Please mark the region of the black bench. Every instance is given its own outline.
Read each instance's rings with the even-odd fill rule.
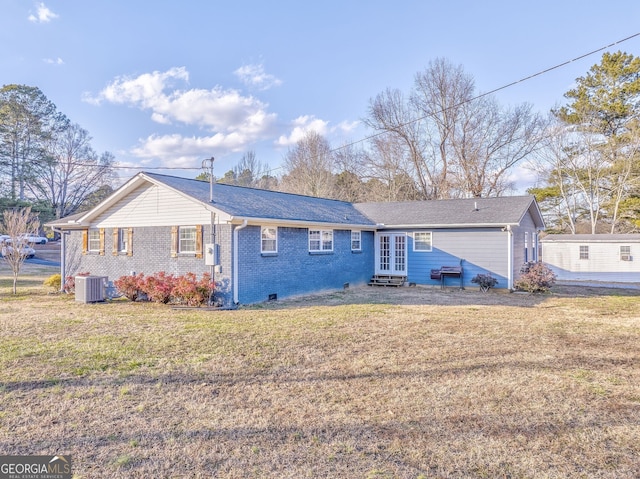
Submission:
[[[438,269],[431,269],[430,277],[434,280],[440,280],[441,284],[441,288],[445,288],[445,278],[447,277],[460,278],[460,289],[463,289],[463,270],[462,266],[443,266]]]

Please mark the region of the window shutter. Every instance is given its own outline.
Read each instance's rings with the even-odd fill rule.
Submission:
[[[127,256],[133,256],[133,228],[128,228],[128,232],[127,233],[128,237],[127,252]]]
[[[172,226],[171,229],[171,257],[177,257],[178,247],[178,227],[176,226]]]
[[[100,228],[99,233],[100,243],[99,254],[104,257],[105,251],[105,230],[104,228]]]
[[[202,225],[197,225],[196,228],[196,258],[202,258],[203,256],[203,242]]]
[[[82,233],[82,254],[85,255],[87,254],[88,250],[88,230],[83,230]]]
[[[113,256],[117,256],[118,255],[119,247],[119,229],[117,228],[113,228],[113,248],[112,252]]]

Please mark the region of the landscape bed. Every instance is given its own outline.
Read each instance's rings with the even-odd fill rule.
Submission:
[[[33,269],[20,279],[17,296],[10,295],[10,279],[0,271],[0,450],[4,454],[71,454],[76,478],[209,477],[235,478],[264,477],[422,478],[472,477],[551,478],[570,477],[629,478],[640,477],[640,298],[637,290],[556,286],[549,294],[535,295],[434,288],[356,288],[229,311],[175,310],[169,306],[120,300],[95,304],[76,303],[72,296],[49,294],[41,285],[47,269]]]

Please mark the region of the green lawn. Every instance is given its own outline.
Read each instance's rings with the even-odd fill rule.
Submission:
[[[467,477],[488,478],[640,478],[640,298],[636,291],[563,288],[543,296],[413,288],[387,289],[362,288],[231,311],[174,310],[167,306],[120,301],[98,304],[77,304],[72,297],[49,294],[40,286],[43,276],[20,281],[18,297],[10,296],[7,278],[0,279],[0,450],[4,454],[71,454],[77,478],[209,477],[236,478],[268,477],[387,478]]]

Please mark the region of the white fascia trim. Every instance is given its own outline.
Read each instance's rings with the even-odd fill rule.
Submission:
[[[503,228],[507,226],[518,226],[518,223],[491,223],[487,224],[417,224],[395,225],[380,224],[375,227],[375,229],[380,230],[405,229],[441,229],[464,228]]]
[[[286,220],[275,218],[239,217],[231,217],[228,223],[235,225],[243,224],[246,221],[248,225],[256,226],[273,225],[284,227],[311,228],[330,229],[352,230],[355,229],[363,231],[374,231],[378,228],[372,225],[333,223],[312,222],[303,220]]]

